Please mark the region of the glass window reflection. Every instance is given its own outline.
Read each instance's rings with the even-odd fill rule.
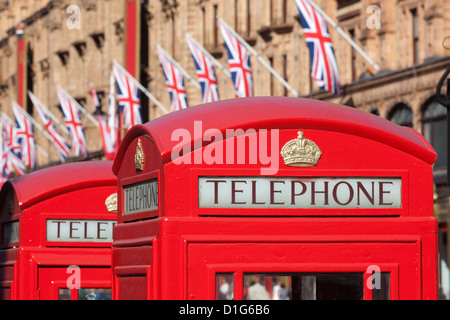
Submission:
[[[234,274],[232,273],[219,273],[217,274],[216,275],[216,300],[233,300],[234,298]]]
[[[80,288],[78,291],[78,300],[111,300],[111,289],[109,288]]]
[[[71,290],[67,288],[59,288],[58,293],[58,299],[61,300],[71,300]]]
[[[283,274],[265,274],[245,273],[243,279],[243,298],[247,300],[353,300],[360,300],[364,299],[364,273],[305,273]],[[382,273],[381,278],[381,288],[373,291],[373,299],[389,299],[389,273]]]

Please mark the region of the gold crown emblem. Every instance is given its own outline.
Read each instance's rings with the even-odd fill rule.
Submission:
[[[107,197],[105,204],[107,208],[108,212],[117,212],[117,193],[114,193]]]
[[[135,171],[139,173],[143,171],[144,163],[144,154],[142,146],[142,143],[140,139],[138,139],[138,141],[135,154]]]
[[[314,166],[317,165],[322,153],[318,146],[313,141],[303,138],[303,132],[299,130],[298,134],[298,138],[289,141],[285,144],[281,150],[281,155],[284,161],[285,165],[289,166],[304,167]]]

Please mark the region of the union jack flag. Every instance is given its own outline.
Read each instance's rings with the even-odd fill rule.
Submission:
[[[16,142],[20,147],[20,151],[19,155],[23,162],[28,168],[33,169],[37,168],[37,161],[36,146],[34,138],[33,125],[26,115],[25,110],[13,100],[12,105],[16,123],[15,136]]]
[[[13,123],[6,117],[2,113],[2,123],[3,127],[2,134],[3,141],[2,142],[2,157],[1,161],[2,171],[2,179],[9,179],[12,170],[16,171],[18,176],[23,176],[25,173],[25,166],[18,154],[19,149],[20,151],[20,146],[15,143],[16,139],[16,129]]]
[[[94,112],[97,112],[98,109],[102,109],[101,108],[100,102],[95,89],[91,83],[91,93],[93,101],[94,108]]]
[[[87,145],[81,119],[80,112],[76,106],[73,98],[68,95],[62,88],[58,86],[57,89],[57,93],[66,126],[69,132],[72,142],[72,146],[77,156],[81,155],[87,159],[88,154]]]
[[[100,113],[98,113],[97,118],[99,123],[99,127],[102,139],[104,153],[107,160],[114,160],[116,154],[118,150],[119,144],[118,114],[115,109],[114,88],[114,80],[113,78],[110,86],[109,101],[109,108],[107,118],[106,118]]]
[[[0,160],[0,171],[1,169],[0,178],[0,187],[9,179],[10,175],[10,169],[7,162],[8,158],[8,152],[7,145],[5,137],[5,130],[2,129],[0,135],[0,140],[1,138],[0,145],[0,151],[1,155]]]
[[[114,137],[115,132],[114,131],[112,132],[108,126],[107,120],[106,120],[104,116],[98,114],[97,118],[99,123],[99,127],[101,134],[103,144],[103,148],[105,156],[108,160],[112,160],[114,159],[114,155],[117,150],[116,147],[116,141],[117,141],[116,137]]]
[[[304,31],[305,39],[309,48],[311,64],[311,75],[318,85],[318,86],[327,91],[332,92],[338,95],[340,94],[339,74],[337,64],[333,47],[327,25],[322,16],[316,12],[312,6],[306,0],[295,0],[300,13],[300,21]]]
[[[210,59],[203,53],[201,49],[195,41],[186,33],[186,39],[194,61],[196,69],[198,79],[200,83],[202,94],[202,103],[214,102],[219,100],[218,90],[217,85],[217,80],[214,67]]]
[[[187,97],[184,82],[184,78],[181,72],[171,62],[164,52],[158,46],[158,54],[162,67],[166,80],[166,85],[170,96],[171,104],[171,110],[174,111],[180,110],[188,107]]]
[[[228,25],[219,20],[221,32],[225,42],[225,46],[228,53],[228,58],[229,70],[235,87],[236,97],[249,97],[253,96],[253,87],[252,70],[250,60],[250,56],[248,52],[238,39],[233,34],[233,33]]]
[[[1,140],[1,151],[0,166],[1,170],[0,181],[2,186],[10,177],[11,171],[11,167],[9,159],[9,153],[12,151],[9,146],[10,141],[8,132],[10,131],[8,126],[9,122],[3,113],[1,117],[2,128],[0,136]],[[14,127],[11,123],[11,125],[12,131]],[[23,172],[25,168],[22,163]],[[18,162],[21,162],[20,158]]]
[[[140,98],[139,91],[136,85],[133,80],[128,75],[122,71],[121,67],[114,62],[113,65],[113,72],[117,83],[118,93],[117,91],[118,98],[117,100],[122,113],[124,116],[125,125],[127,130],[133,126],[137,124],[142,124],[142,119]]]
[[[33,105],[37,111],[43,124],[51,137],[60,157],[61,161],[65,162],[68,156],[70,151],[70,147],[64,138],[56,128],[51,119],[45,107],[41,105],[40,101],[30,92],[29,93],[30,99]]]

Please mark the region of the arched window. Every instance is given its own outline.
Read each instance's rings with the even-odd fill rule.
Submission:
[[[438,155],[438,159],[435,165],[437,167],[446,166],[447,162],[447,109],[435,100],[433,100],[423,109],[422,122],[422,131],[424,136],[427,140],[434,148]]]
[[[34,90],[34,81],[35,76],[34,72],[33,67],[34,54],[33,49],[30,44],[28,44],[26,53],[27,57],[26,68],[26,84],[27,90],[31,91],[32,93]],[[28,94],[26,96],[26,100],[24,108],[25,108],[30,115],[33,115],[34,108]]]
[[[408,127],[412,128],[413,126],[413,113],[410,107],[404,103],[400,103],[395,106],[391,110],[388,115],[388,120],[389,120],[399,125]]]
[[[377,108],[373,107],[372,107],[369,112],[372,114],[379,116],[379,112]]]

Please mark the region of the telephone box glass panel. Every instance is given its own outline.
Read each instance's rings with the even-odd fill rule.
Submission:
[[[245,273],[243,277],[243,299],[248,300],[360,300],[364,299],[364,273],[305,273],[283,274],[263,274]],[[390,273],[381,273],[379,283],[373,284],[372,291],[372,300],[388,300],[390,297]]]

